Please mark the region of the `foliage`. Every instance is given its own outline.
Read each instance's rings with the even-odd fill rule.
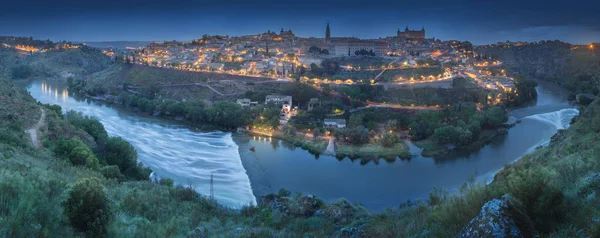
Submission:
[[[103,158],[105,162],[109,165],[114,165],[118,166],[122,174],[126,177],[131,179],[142,180],[148,180],[151,172],[148,168],[144,168],[142,164],[137,162],[137,153],[132,145],[128,142],[119,137],[111,137],[107,139],[105,147],[103,153]]]
[[[81,165],[95,170],[99,168],[99,162],[95,155],[86,144],[83,143],[80,139],[76,138],[72,138],[69,140],[59,140],[56,144],[54,151],[57,155],[68,159],[72,164],[77,166]]]
[[[65,213],[69,219],[73,227],[94,237],[101,236],[106,233],[107,228],[111,219],[112,215],[110,210],[108,197],[99,179],[93,178],[85,178],[76,182],[73,187],[69,192],[68,198],[63,204]]]
[[[96,118],[84,115],[82,112],[78,112],[70,110],[64,116],[67,121],[72,125],[85,131],[90,135],[97,141],[102,141],[107,139],[108,135],[104,127],[100,121]]]
[[[361,128],[356,127],[354,128],[345,128],[339,129],[334,132],[334,136],[339,140],[358,145],[368,143],[370,139],[367,131]]]
[[[125,180],[125,178],[123,174],[121,173],[120,168],[116,165],[108,165],[110,166],[105,166],[100,169],[100,172],[105,178],[110,179],[116,179],[117,181],[121,181]]]
[[[372,49],[368,51],[366,49],[360,49],[362,50],[358,50],[353,53],[357,56],[371,56],[371,57],[375,56],[375,54]]]
[[[25,79],[29,77],[33,74],[33,68],[28,65],[19,65],[12,68],[11,69],[11,75],[13,79]]]
[[[397,134],[395,133],[385,133],[382,138],[381,141],[382,146],[387,147],[391,147],[399,141],[399,138]]]
[[[491,107],[485,111],[485,116],[484,114],[485,120],[485,124],[491,127],[498,127],[508,120],[508,117],[503,109],[499,107]]]

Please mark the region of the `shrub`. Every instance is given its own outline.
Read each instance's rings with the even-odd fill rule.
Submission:
[[[139,180],[148,180],[151,170],[142,166],[142,164],[137,162],[137,153],[134,147],[130,143],[119,137],[110,137],[107,141],[105,146],[104,153],[104,158],[107,164],[112,165],[116,165],[120,168],[120,172],[128,178]]]
[[[287,197],[291,195],[291,192],[290,191],[285,189],[286,188],[281,188],[278,193],[278,197]]]
[[[108,137],[107,133],[104,127],[97,118],[86,116],[79,112],[72,111],[68,111],[65,115],[65,117],[69,123],[76,127],[84,130],[90,135],[97,141],[105,139]]]
[[[172,187],[174,185],[174,181],[172,179],[168,178],[162,178],[161,180],[160,178],[159,184],[169,187]]]
[[[397,134],[393,133],[385,133],[381,141],[382,146],[387,147],[391,147],[399,141],[399,138]]]
[[[78,181],[69,192],[68,199],[63,203],[64,211],[73,227],[92,236],[100,236],[105,233],[109,222],[111,218],[111,214],[109,204],[109,200],[99,179],[95,178],[85,178]]]
[[[492,107],[488,109],[487,109],[484,116],[485,118],[485,122],[488,126],[492,127],[496,127],[500,126],[505,122],[509,119],[508,118],[505,112],[502,108],[498,107]]]
[[[108,179],[115,179],[118,181],[122,181],[125,179],[124,175],[122,175],[118,166],[114,165],[109,165],[111,166],[104,166],[100,171],[103,176]]]
[[[172,197],[179,201],[191,201],[200,198],[200,195],[191,187],[185,187],[181,185],[178,185],[170,191]]]
[[[58,141],[57,146],[54,151],[58,155],[66,158],[70,160],[73,165],[82,165],[87,167],[91,169],[98,169],[99,165],[99,161],[94,154],[89,148],[89,147],[80,140],[76,138],[73,138],[69,140],[62,140]]]

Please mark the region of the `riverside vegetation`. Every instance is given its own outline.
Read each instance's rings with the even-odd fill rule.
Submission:
[[[509,194],[522,205],[517,212],[527,217],[531,224],[517,221],[517,228],[524,234],[559,237],[600,237],[600,207],[597,202],[600,198],[600,164],[598,158],[600,147],[597,142],[600,138],[600,101],[596,100],[584,108],[569,129],[560,131],[553,137],[549,146],[540,148],[498,173],[490,185],[467,182],[456,195],[449,195],[442,189],[434,189],[427,201],[403,203],[384,212],[374,214],[343,199],[327,204],[312,196],[294,195],[286,190],[258,199],[258,204],[237,209],[226,208],[195,192],[192,188],[174,185],[169,179],[148,181],[148,170],[136,163],[135,149],[120,138],[105,137],[106,132],[98,121],[72,112],[63,115],[57,106],[37,104],[24,90],[5,79],[0,79],[0,203],[0,235],[10,237],[39,237],[106,236],[110,237],[181,236],[211,237],[215,236],[262,237],[268,236],[289,237],[324,237],[328,236],[353,237],[451,237],[459,233],[488,201]],[[47,116],[42,129],[43,149],[31,146],[24,131],[35,123],[40,116],[40,108],[46,110]]]

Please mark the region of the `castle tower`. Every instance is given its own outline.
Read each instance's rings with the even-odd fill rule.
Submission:
[[[328,22],[326,28],[325,37],[326,41],[330,41],[330,27]]]

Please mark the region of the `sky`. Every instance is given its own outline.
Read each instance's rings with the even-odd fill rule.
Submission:
[[[324,37],[326,23],[330,23],[332,36],[353,36],[361,38],[375,38],[395,35],[398,28],[425,29],[427,38],[433,37],[444,40],[467,40],[479,45],[507,41],[521,41],[560,40],[575,44],[586,44],[600,41],[600,1],[589,0],[553,1],[525,0],[479,1],[451,0],[406,1],[400,0],[337,1],[315,0],[292,1],[286,0],[194,0],[106,0],[102,1],[88,0],[3,0],[0,4],[0,35],[21,36],[30,36],[36,39],[62,40],[83,42],[98,41],[137,41],[190,40],[200,38],[203,34],[236,36],[261,33],[270,30],[279,32],[281,28],[292,29],[298,37]]]

